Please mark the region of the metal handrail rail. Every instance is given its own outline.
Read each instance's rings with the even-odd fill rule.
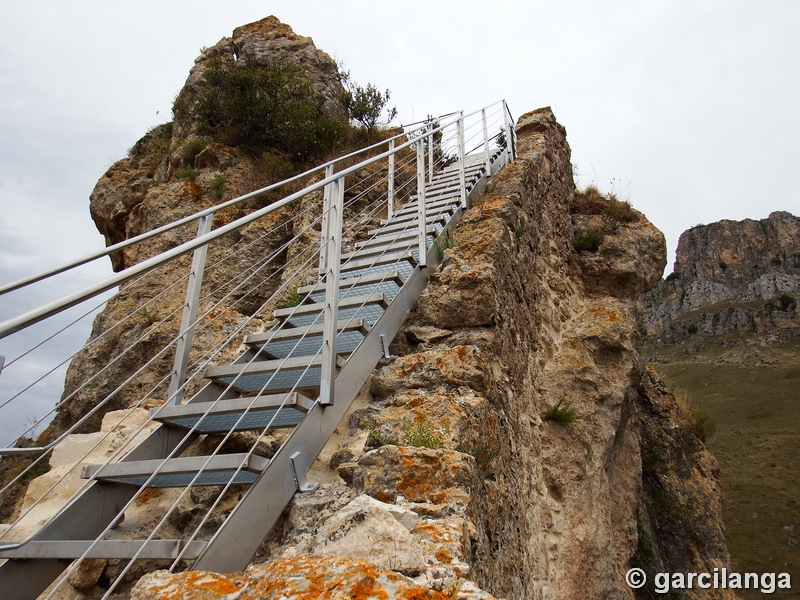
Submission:
[[[417,137],[382,153],[339,171],[280,200],[217,229],[188,241],[176,247],[130,267],[122,272],[19,316],[0,323],[0,339],[71,307],[127,281],[140,274],[148,272],[176,258],[203,246],[268,214],[286,206],[308,194],[324,187],[368,165],[386,158],[414,145],[458,121],[482,112],[486,108],[482,108],[462,116],[456,113],[457,117],[434,128],[426,129]],[[217,206],[199,212],[175,223],[184,224],[209,215],[235,201],[239,202],[256,197],[301,176],[295,177],[249,193]],[[156,234],[154,230],[119,244],[141,240]],[[366,150],[366,149],[328,161],[325,166],[332,165],[338,161]],[[110,247],[106,247],[99,256],[115,251]],[[78,265],[73,265],[62,269],[56,268],[57,272],[63,272]],[[390,141],[386,140],[370,147],[381,145]],[[303,174],[306,176],[321,167]],[[404,133],[393,138],[401,137],[408,134]],[[171,228],[168,224],[163,228]],[[487,106],[494,106],[497,102]]]
[[[187,216],[144,233],[88,254],[63,264],[22,279],[0,286],[0,295],[19,289],[103,257],[161,234],[209,215],[214,214],[218,211],[256,197],[321,171],[337,162],[348,159],[393,141],[409,134],[404,132],[363,148],[335,158],[301,173],[280,181]],[[435,118],[440,119],[456,113],[449,113]],[[427,121],[421,121],[408,124],[413,125]]]

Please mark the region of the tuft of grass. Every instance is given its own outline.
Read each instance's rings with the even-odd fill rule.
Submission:
[[[571,406],[571,404],[562,397],[556,404],[550,407],[545,411],[540,414],[543,421],[552,421],[564,424],[571,424],[577,420],[577,413]]]
[[[158,322],[160,319],[158,315],[154,309],[149,308],[146,306],[141,309],[139,314],[141,315],[143,323],[148,327]]]
[[[603,210],[603,215],[621,222],[629,223],[637,220],[637,216],[629,202],[620,201],[613,197],[608,197],[608,205]]]
[[[601,230],[592,228],[578,230],[575,236],[574,245],[575,250],[579,252],[582,251],[596,252],[598,250],[604,239],[604,235]]]
[[[440,259],[442,258],[446,249],[456,248],[462,245],[468,241],[468,237],[466,234],[459,236],[455,235],[448,229],[438,236],[436,240],[435,245],[438,251]]]
[[[216,201],[220,201],[224,195],[226,184],[225,175],[219,174],[212,178],[210,187],[212,196]]]
[[[194,168],[190,167],[185,167],[175,171],[175,175],[179,178],[185,180],[183,181],[195,182],[196,178],[198,174]]]
[[[403,418],[402,424],[405,437],[405,444],[409,446],[415,447],[436,448],[441,447],[444,442],[444,435],[449,433],[450,424],[449,420],[442,421],[441,434],[430,420],[422,416],[420,420],[414,423],[409,418]]]
[[[516,231],[516,235],[518,239],[522,237],[525,233],[527,226],[527,222],[524,213],[520,218]]]
[[[286,294],[286,302],[288,307],[295,307],[299,305],[302,301],[303,297],[299,294],[297,284],[288,290]]]
[[[689,419],[691,429],[695,436],[704,443],[710,440],[716,430],[716,423],[701,406],[690,410]]]

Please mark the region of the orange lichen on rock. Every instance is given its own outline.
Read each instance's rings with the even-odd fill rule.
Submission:
[[[346,598],[352,600],[394,600],[407,599],[443,600],[448,596],[417,585],[412,580],[392,572],[383,570],[364,559],[303,556],[280,559],[251,567],[244,573],[225,575],[203,572],[170,573],[166,571],[157,571],[142,578],[132,591],[131,600],[219,600],[234,592],[237,600],[314,600],[322,598]]]

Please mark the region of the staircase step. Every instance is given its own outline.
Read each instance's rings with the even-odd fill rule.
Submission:
[[[292,357],[278,360],[254,361],[244,364],[221,365],[205,368],[204,377],[232,387],[235,390],[246,393],[255,392],[287,392],[318,387],[320,380],[320,368],[322,361],[321,355],[313,357],[306,356]],[[337,363],[340,367],[344,363],[344,359],[337,357]]]
[[[395,234],[409,230],[416,227],[417,218],[415,217],[406,221],[389,224],[377,229],[368,230],[368,235],[378,237]],[[441,222],[444,223],[447,219],[447,211],[434,214],[426,213],[426,224],[430,225]]]
[[[388,299],[382,292],[365,296],[342,298],[339,302],[339,319],[349,319],[355,317],[362,318],[368,323],[373,325],[390,303]],[[274,317],[286,320],[290,326],[299,327],[314,324],[319,324],[323,321],[320,314],[325,307],[325,303],[314,303],[279,309],[274,310]]]
[[[350,260],[351,258],[360,259],[386,254],[395,253],[399,251],[407,251],[413,254],[417,260],[418,245],[415,238],[407,238],[394,241],[386,246],[373,246],[360,249],[350,253],[346,253],[342,255],[342,260]],[[434,234],[430,233],[427,237],[428,248],[432,245],[435,238]]]
[[[376,270],[384,267],[388,270],[401,263],[406,263],[410,265],[412,270],[416,266],[417,262],[414,256],[411,252],[406,251],[398,253],[386,254],[376,258],[368,258],[361,260],[350,260],[342,264],[340,268],[341,275],[368,270]],[[403,266],[397,269],[405,276]]]
[[[426,211],[434,211],[440,208],[446,208],[459,203],[459,199],[448,198],[430,202],[430,198],[426,198]],[[403,206],[400,211],[398,211],[390,222],[393,224],[394,220],[408,215],[412,215],[416,216],[418,214],[416,198]]]
[[[459,204],[458,200],[449,200],[433,208],[430,206],[427,207],[426,212],[429,217],[433,217],[441,215],[447,218],[451,215]],[[416,205],[414,209],[406,212],[399,212],[394,215],[391,220],[383,220],[382,225],[387,226],[398,225],[403,223],[407,223],[411,221],[416,221],[418,214],[416,210]]]
[[[388,271],[364,274],[340,279],[339,286],[340,290],[369,285],[378,283],[395,282],[400,288],[405,281],[397,269]],[[324,293],[326,289],[326,283],[322,282],[317,284],[298,288],[298,293],[303,295],[308,294]]]
[[[261,353],[267,358],[277,359],[292,356],[315,356],[322,345],[322,335],[324,324],[318,323],[313,325],[293,328],[285,328],[280,330],[254,334],[245,337],[244,344],[261,348]],[[370,326],[364,319],[356,318],[348,320],[340,320],[337,325],[337,354],[348,354],[354,351],[369,331]]]
[[[131,559],[135,556],[140,559],[174,559],[180,556],[188,560],[197,558],[209,542],[198,540],[188,542],[181,539],[154,539],[149,541],[139,540],[34,540],[19,544],[0,544],[0,558],[13,559],[31,559],[44,558],[59,559],[94,558],[117,559]]]
[[[210,457],[205,456],[172,458],[165,461],[160,459],[112,463],[108,465],[84,465],[80,476],[85,479],[93,477],[98,480],[140,486],[144,484],[158,468],[158,473],[150,483],[148,487],[188,487],[199,471],[200,473],[193,485],[224,485],[231,481],[235,484],[252,483],[269,464],[269,459],[254,455],[244,454],[227,454]]]
[[[415,229],[395,234],[394,236],[376,237],[370,239],[356,244],[357,248],[362,249],[381,246],[391,244],[405,240],[415,239],[419,232]],[[432,226],[428,226],[425,231],[429,234],[436,234],[436,228]]]
[[[271,428],[293,427],[300,421],[313,404],[312,400],[296,392],[286,394],[278,394],[222,400],[215,402],[189,403],[183,405],[158,407],[150,410],[149,415],[153,420],[184,429],[190,429],[196,425],[195,431],[202,434],[225,433],[232,430],[239,431],[253,430],[262,431],[272,421]]]

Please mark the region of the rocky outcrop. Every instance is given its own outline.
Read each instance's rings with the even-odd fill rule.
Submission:
[[[655,347],[680,343],[696,335],[719,335],[736,332],[763,334],[777,332],[780,339],[800,332],[800,320],[796,298],[800,291],[800,219],[786,212],[774,212],[762,221],[746,220],[738,222],[725,220],[688,229],[680,237],[673,273],[651,291],[643,294],[641,299],[645,308],[644,325],[651,342]]]
[[[419,548],[425,565],[421,575],[432,589],[444,590],[470,579],[498,598],[633,598],[623,578],[642,545],[653,550],[640,565],[646,569],[701,571],[728,564],[720,516],[721,498],[714,459],[691,431],[674,398],[640,361],[637,346],[640,317],[636,296],[657,282],[666,260],[663,236],[639,213],[631,223],[604,222],[605,239],[596,253],[573,251],[574,232],[596,217],[569,213],[573,187],[566,134],[548,108],[521,117],[519,159],[498,174],[483,197],[466,215],[453,237],[461,244],[444,251],[443,261],[391,349],[398,357],[381,365],[369,383],[369,398],[339,426],[351,436],[337,439],[330,465],[344,482],[328,487],[322,496],[297,497],[263,549],[260,560],[276,560],[336,547],[325,540],[345,539],[365,515],[349,522],[355,500],[366,496],[418,518],[408,535],[396,536],[404,557]],[[560,402],[576,411],[576,422],[564,425],[543,415]],[[361,541],[340,553],[376,551]],[[691,597],[730,597],[692,590]],[[366,443],[359,426],[370,430]]]
[[[191,114],[178,113],[174,123],[155,127],[131,148],[128,156],[114,164],[99,180],[89,199],[91,215],[108,244],[119,242],[287,177],[297,168],[285,154],[274,150],[232,147],[199,135]],[[191,256],[185,256],[127,285],[95,319],[89,344],[70,365],[61,406],[47,434],[53,438],[108,398],[79,431],[96,431],[105,412],[124,409],[146,398],[165,400],[173,352],[155,353],[172,342],[178,334]],[[311,226],[319,199],[319,195],[267,216],[209,246],[204,286],[198,315],[206,315],[205,323],[197,332],[193,364],[231,332],[248,323],[250,328],[262,327],[261,319],[251,317],[261,307],[265,315],[285,299],[278,291],[288,275],[279,269],[287,260],[301,265],[303,248],[315,241],[318,231]],[[201,52],[178,98],[189,98],[205,85],[203,71],[214,57],[235,55],[237,63],[258,69],[276,60],[286,60],[300,67],[311,87],[324,99],[323,110],[341,117],[347,115],[339,100],[342,89],[335,60],[315,47],[311,38],[298,35],[274,16],[236,29],[232,36]],[[196,221],[113,254],[112,265],[119,271],[188,240],[198,234]],[[291,187],[220,210],[214,215],[213,228],[224,225],[295,190]],[[237,355],[235,343],[220,360],[233,360]],[[189,382],[187,395],[203,384],[200,378]],[[293,184],[302,187],[310,181]]]

